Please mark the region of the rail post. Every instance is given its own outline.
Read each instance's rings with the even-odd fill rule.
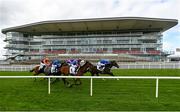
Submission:
[[[50,94],[50,76],[48,79],[48,94]]]
[[[93,84],[93,78],[91,78],[90,81],[90,96],[94,95],[93,94],[93,89],[92,91],[93,87],[91,86],[93,86],[92,82]]]
[[[158,87],[159,79],[157,77],[156,82],[156,98],[158,98]]]

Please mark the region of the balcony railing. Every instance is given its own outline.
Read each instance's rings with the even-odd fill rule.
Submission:
[[[115,33],[109,34],[102,34],[104,33],[100,34],[81,34],[67,35],[56,35],[58,36],[54,35],[55,36],[49,35],[44,35],[40,37],[43,38],[52,38],[50,39],[55,38],[59,38],[59,37],[63,38],[72,37],[72,38],[77,37],[102,37],[103,36],[104,37],[111,36],[109,37],[114,36],[112,37],[117,36],[115,37],[121,36],[119,37],[128,36],[141,36],[144,34],[140,32],[138,33],[125,33],[119,34]],[[36,37],[38,37],[37,35]]]
[[[4,47],[6,48],[19,49],[27,49],[29,47],[27,45],[19,44],[8,44]]]
[[[43,50],[45,51],[32,51],[27,53],[30,54],[64,54],[68,53],[73,54],[86,53],[84,52],[89,53],[107,53],[110,51],[106,50],[96,50],[92,52],[93,51],[89,52],[91,51],[86,51],[72,50],[68,51],[64,50],[51,50],[53,51],[47,50]],[[161,53],[161,51],[155,50],[150,50],[145,52],[137,50],[113,50],[112,53],[117,54],[124,54],[139,55],[144,55],[142,54],[146,55],[148,54],[151,55],[160,55]]]

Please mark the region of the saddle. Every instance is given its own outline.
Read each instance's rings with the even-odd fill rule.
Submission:
[[[103,71],[105,67],[106,66],[99,66],[101,67],[96,66],[98,70]]]
[[[42,73],[43,73],[46,66],[42,66],[44,67],[40,69],[39,72]]]

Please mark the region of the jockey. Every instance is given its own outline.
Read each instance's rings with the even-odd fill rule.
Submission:
[[[74,60],[75,59],[69,59],[67,60],[66,61],[69,66],[71,66]]]
[[[97,69],[101,71],[103,71],[105,67],[105,65],[110,63],[110,61],[106,59],[104,59],[100,60],[97,64]]]
[[[74,75],[76,74],[77,70],[80,66],[80,61],[82,60],[78,59],[70,59],[72,60],[68,60],[67,62],[70,66],[70,73]]]
[[[50,62],[49,58],[44,58],[40,61],[40,65],[39,70],[44,70],[45,66],[50,64]]]
[[[51,73],[57,73],[58,72],[58,68],[60,68],[61,64],[61,62],[60,61],[56,59],[57,60],[53,60],[52,62]]]

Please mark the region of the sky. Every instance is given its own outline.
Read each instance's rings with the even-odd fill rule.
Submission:
[[[180,0],[0,0],[0,31],[4,28],[12,27],[35,22],[50,20],[55,20],[76,19],[93,18],[114,17],[148,17],[159,18],[176,19],[180,22],[180,12],[178,8],[180,5]],[[164,35],[163,39],[163,50],[167,51],[174,50],[176,48],[180,48],[180,26],[179,24],[162,34]],[[6,37],[0,32],[0,58],[2,55],[6,51],[2,48],[7,44],[2,41]]]

